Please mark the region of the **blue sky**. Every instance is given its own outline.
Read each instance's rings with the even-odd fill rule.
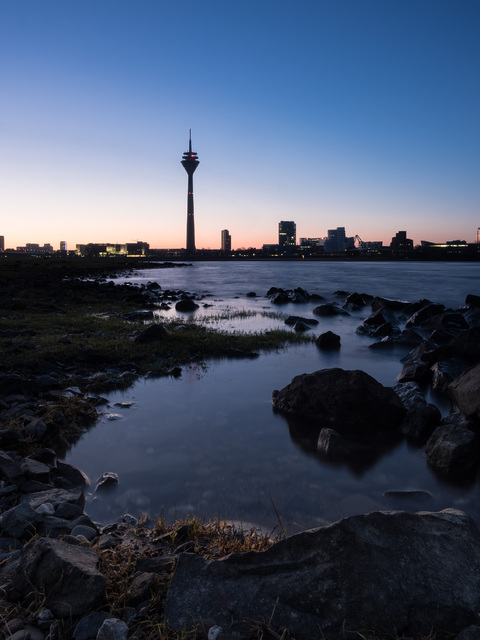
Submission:
[[[345,226],[348,235],[387,242],[400,229],[415,241],[473,240],[480,223],[480,2],[476,0],[213,0],[170,2],[159,0],[0,0],[0,232],[9,248],[31,242],[67,243],[148,241],[152,247],[185,247],[187,176],[179,161],[188,144],[188,127],[201,162],[194,178],[197,248],[219,248],[221,229],[229,228],[234,248],[276,242],[279,220],[296,220],[298,236],[324,236],[330,228]]]

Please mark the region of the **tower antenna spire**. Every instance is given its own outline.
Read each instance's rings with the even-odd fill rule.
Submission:
[[[193,152],[192,151],[191,136],[191,128],[189,128],[189,153]]]
[[[186,254],[193,255],[195,252],[195,242],[194,219],[193,185],[193,175],[199,163],[198,154],[192,151],[191,132],[191,128],[189,128],[189,150],[183,154],[181,162],[188,175],[187,204],[187,227],[186,250]]]

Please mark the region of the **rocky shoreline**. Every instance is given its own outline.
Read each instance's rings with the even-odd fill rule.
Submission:
[[[30,296],[37,304],[67,306],[75,295],[88,295],[89,303],[105,295],[125,313],[142,314],[174,297],[197,304],[194,296],[162,291],[153,286],[141,289],[94,280],[75,280],[63,277],[34,281],[19,295],[18,283],[0,281],[8,302],[0,329],[5,359],[17,357],[18,365],[0,365],[0,635],[13,640],[143,638],[339,638],[360,630],[364,637],[439,637],[480,638],[480,535],[473,521],[460,511],[448,510],[438,513],[379,512],[351,518],[285,539],[272,540],[254,529],[245,532],[231,524],[193,519],[169,525],[158,519],[126,515],[117,522],[99,525],[85,513],[85,474],[58,459],[58,453],[95,421],[103,398],[93,391],[129,384],[144,372],[132,361],[116,363],[105,376],[102,354],[76,350],[74,362],[25,361],[35,338],[18,318]],[[427,463],[446,479],[459,479],[477,474],[480,463],[479,429],[480,409],[480,298],[471,294],[455,312],[427,300],[408,304],[359,293],[345,295],[344,304],[319,304],[312,313],[319,316],[372,308],[358,331],[374,337],[372,348],[386,349],[398,344],[410,347],[394,390],[385,388],[365,374],[333,369],[295,378],[289,386],[272,394],[275,408],[314,443],[316,455],[349,461],[374,455],[376,445],[386,437],[404,438],[424,449]],[[424,398],[426,384],[451,397],[454,410],[446,419]],[[273,305],[311,300],[307,291],[271,289],[267,294]],[[297,316],[287,322],[299,333],[306,331],[316,320]],[[165,329],[153,323],[147,346],[165,340]],[[163,357],[163,373],[173,375],[182,358]],[[318,337],[318,349],[340,348],[339,339]],[[69,290],[68,300],[57,304],[63,290]],[[142,324],[134,336],[145,335]],[[247,358],[252,351],[239,349]]]

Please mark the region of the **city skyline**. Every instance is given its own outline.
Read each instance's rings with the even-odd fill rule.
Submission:
[[[185,173],[177,161],[190,126],[195,134],[195,146],[202,158],[202,173],[195,187],[196,247],[218,248],[220,230],[229,228],[233,249],[277,242],[278,220],[295,220],[297,237],[327,236],[327,231],[341,226],[365,240],[389,243],[397,231],[405,228],[415,244],[460,239],[474,243],[480,220],[480,88],[475,81],[479,56],[480,5],[474,0],[385,3],[379,0],[289,3],[275,2],[233,4],[214,0],[199,5],[188,0],[180,6],[142,0],[134,5],[123,0],[70,4],[49,0],[37,4],[21,0],[0,6],[0,54],[4,62],[0,71],[3,91],[0,126],[3,153],[0,157],[2,229],[6,247],[66,241],[68,246],[98,241],[133,242],[140,239],[156,248],[185,247]]]

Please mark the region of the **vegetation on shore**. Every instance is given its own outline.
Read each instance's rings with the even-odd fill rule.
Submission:
[[[10,260],[0,261],[0,294],[4,301],[0,310],[0,349],[2,354],[0,367],[3,372],[36,373],[44,371],[43,363],[59,363],[71,378],[70,384],[76,384],[75,375],[83,376],[111,368],[122,368],[137,375],[170,373],[174,369],[188,363],[198,363],[210,358],[227,357],[234,350],[247,353],[257,350],[276,350],[288,344],[309,341],[310,337],[282,329],[260,332],[230,332],[208,328],[208,322],[180,316],[172,320],[161,319],[167,331],[165,339],[146,344],[134,341],[137,335],[148,325],[144,322],[133,322],[125,317],[130,312],[142,309],[142,303],[132,292],[135,288],[131,285],[115,286],[105,278],[138,268],[139,264],[121,260],[56,259],[25,259],[14,262]],[[103,380],[101,375],[90,381],[88,387],[100,389],[108,386],[106,374]],[[127,384],[132,380],[127,376],[125,380]]]

